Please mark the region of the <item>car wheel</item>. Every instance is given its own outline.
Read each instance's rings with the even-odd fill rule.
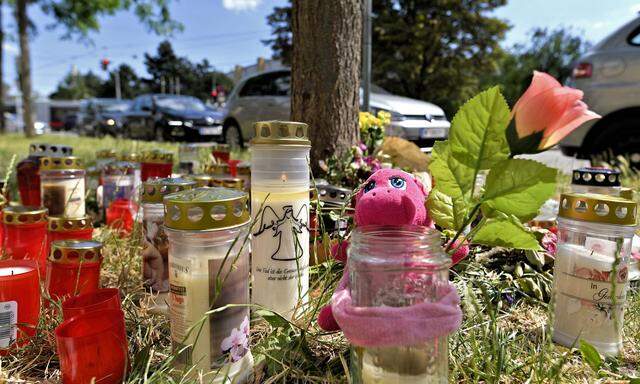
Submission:
[[[238,148],[243,148],[243,143],[239,127],[234,124],[229,124],[225,129],[224,137],[225,143],[229,145],[229,147],[233,149]]]
[[[603,126],[597,128],[603,132],[592,143],[586,155],[597,160],[602,160],[610,162],[616,162],[616,156],[621,155],[627,157],[635,167],[640,167],[640,136],[636,134],[639,119],[629,118],[612,121]]]

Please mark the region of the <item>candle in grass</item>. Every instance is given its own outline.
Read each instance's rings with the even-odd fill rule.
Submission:
[[[249,217],[246,192],[214,187],[188,190],[168,195],[164,198],[165,210],[165,228],[169,242],[169,281],[170,285],[169,304],[172,342],[175,352],[179,352],[175,362],[177,368],[185,370],[195,365],[194,375],[204,374],[207,382],[222,383],[227,377],[234,382],[244,382],[252,371],[253,360],[249,348],[249,250],[248,237]]]
[[[42,201],[42,205],[48,208],[50,216],[85,217],[85,171],[79,158],[71,156],[63,157],[44,157],[40,159],[41,195]]]
[[[17,341],[19,346],[28,343],[29,338],[35,335],[39,317],[40,303],[39,279],[36,261],[31,260],[2,260],[0,264],[0,355],[8,353],[8,349]]]
[[[254,223],[252,231],[252,273],[253,279],[252,302],[279,313],[288,319],[292,319],[298,310],[307,300],[309,285],[309,178],[310,172],[308,164],[310,145],[307,134],[308,127],[305,123],[269,121],[255,123],[256,135],[251,144],[251,204]]]

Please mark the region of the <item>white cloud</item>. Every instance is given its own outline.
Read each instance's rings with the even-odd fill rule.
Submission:
[[[11,55],[15,55],[19,54],[19,48],[14,44],[6,42],[4,42],[2,46],[4,51]]]
[[[258,7],[263,0],[223,0],[223,7],[229,10],[236,11],[241,11],[252,10]]]
[[[640,3],[636,3],[638,4],[635,4],[630,7],[630,11],[635,14],[640,12]]]

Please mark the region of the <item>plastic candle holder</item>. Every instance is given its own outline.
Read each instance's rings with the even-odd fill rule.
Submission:
[[[606,168],[588,167],[576,169],[572,172],[571,192],[576,193],[594,193],[615,196],[619,196],[621,191],[620,175],[620,171]]]
[[[28,343],[30,338],[35,335],[39,317],[40,305],[40,290],[37,265],[33,260],[2,260],[0,264],[0,356],[8,353],[10,348],[16,345],[20,346]]]
[[[149,293],[148,300],[149,307],[152,312],[168,314],[169,273],[168,254],[168,240],[164,230],[164,212],[163,197],[169,194],[194,188],[196,184],[193,180],[178,178],[168,178],[164,179],[152,179],[143,184],[141,197],[143,212],[143,220],[142,224],[144,247],[142,253],[143,264],[142,269],[144,286]]]
[[[229,176],[230,174],[230,168],[228,164],[226,163],[213,163],[205,165],[204,169],[204,173],[208,175],[217,176]]]
[[[93,226],[91,218],[89,215],[82,218],[71,218],[48,216],[47,239],[48,246],[46,255],[50,255],[51,243],[60,240],[91,240],[93,235]]]
[[[88,240],[60,240],[52,243],[52,248],[47,265],[46,287],[49,294],[53,300],[58,300],[62,298],[95,291],[98,289],[100,278],[100,270],[102,259],[102,243]]]
[[[171,176],[173,164],[173,153],[161,150],[151,150],[149,151],[143,151],[141,155],[141,181],[144,182],[152,178],[167,178]]]
[[[0,196],[0,249],[5,249],[3,248],[4,244],[4,233],[3,214],[3,210],[5,207],[7,202],[5,198],[1,195]]]
[[[47,209],[42,207],[16,206],[8,206],[3,209],[4,237],[4,256],[10,259],[27,259],[36,261],[38,265],[41,278],[44,279],[45,274],[47,251]]]
[[[117,230],[123,235],[127,235],[131,233],[134,225],[134,221],[138,208],[137,204],[131,200],[123,199],[118,199],[113,201],[106,211],[106,221],[107,225]]]
[[[448,269],[450,265],[450,259],[442,250],[440,233],[434,230],[417,226],[392,227],[376,226],[357,227],[352,233],[348,261],[351,295],[354,307],[409,307],[427,302],[437,302],[441,300],[441,293],[448,284]],[[414,341],[410,344],[379,347],[368,347],[352,346],[352,380],[356,383],[448,383],[448,358],[447,337],[443,336],[423,342]],[[393,323],[395,319],[389,317],[389,323]]]
[[[48,208],[50,216],[85,217],[85,171],[81,159],[71,156],[63,157],[44,157],[40,159],[41,196],[42,200],[42,205]]]
[[[213,148],[212,153],[213,157],[221,163],[225,163],[225,164],[229,161],[230,157],[230,149],[229,145],[225,144],[218,144]]]
[[[251,143],[251,212],[255,223],[251,240],[253,288],[252,302],[263,306],[279,313],[288,319],[292,319],[297,308],[306,304],[309,285],[309,208],[310,170],[308,164],[310,145],[307,133],[308,127],[305,123],[269,121],[255,123],[256,134]]]
[[[79,315],[65,321],[55,329],[57,347],[62,375],[62,381],[66,384],[85,384],[93,382],[108,384],[118,384],[122,383],[128,369],[128,350],[123,311],[115,309],[105,309]]]
[[[554,269],[554,283],[555,307],[553,340],[565,346],[573,346],[576,340],[583,339],[590,343],[601,353],[608,355],[616,355],[622,350],[622,329],[628,284],[629,260],[632,239],[636,223],[636,203],[622,198],[596,194],[562,194],[560,201],[560,209],[558,221],[558,244]]]
[[[196,173],[200,170],[202,157],[211,155],[211,150],[217,145],[214,143],[188,143],[179,145],[179,162],[178,169],[179,173],[188,175]]]
[[[92,313],[101,310],[112,309],[121,310],[121,302],[119,289],[115,288],[102,288],[91,292],[71,297],[64,301],[62,303],[63,316],[65,320],[87,313]]]
[[[136,164],[130,162],[120,161],[116,161],[105,165],[102,172],[103,188],[102,196],[103,198],[102,206],[107,210],[113,201],[118,200],[127,200],[134,201],[136,198]]]
[[[29,148],[29,156],[18,163],[16,167],[16,173],[19,192],[22,204],[28,206],[41,206],[40,178],[39,169],[41,157],[50,156],[68,156],[72,154],[72,148],[68,146],[55,145],[40,143],[32,143]]]
[[[195,365],[194,374],[203,373],[206,382],[222,382],[226,376],[230,382],[245,382],[252,371],[253,360],[249,347],[249,247],[247,242],[250,217],[247,205],[248,195],[240,191],[214,187],[193,189],[172,194],[164,198],[165,212],[165,228],[169,241],[169,274],[170,290],[169,299],[171,334],[174,351],[183,351],[176,359],[176,367],[183,370]],[[208,316],[204,314],[211,309],[221,308],[230,304],[240,304]],[[195,331],[189,333],[191,326]],[[186,344],[193,347],[185,349]]]

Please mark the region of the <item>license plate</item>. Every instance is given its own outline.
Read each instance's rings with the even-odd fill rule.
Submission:
[[[446,130],[442,128],[426,128],[422,130],[421,135],[422,138],[444,138],[446,135]]]
[[[199,128],[199,131],[200,135],[221,135],[222,133],[222,126],[218,126],[214,127],[203,127]]]

